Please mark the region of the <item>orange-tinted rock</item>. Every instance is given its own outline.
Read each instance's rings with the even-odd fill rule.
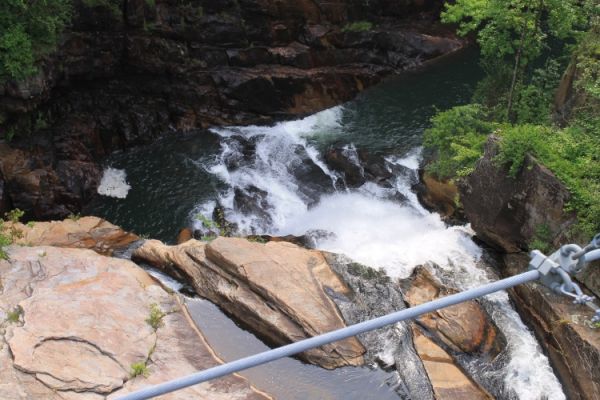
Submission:
[[[482,307],[476,301],[469,301],[441,309],[435,312],[423,315],[416,320],[433,337],[453,350],[459,352],[496,355],[503,349],[503,341],[498,330]],[[415,306],[456,292],[446,288],[423,267],[418,267],[413,274],[409,289],[405,293],[405,299],[411,306]]]
[[[9,248],[10,261],[0,260],[0,275],[2,279],[2,289],[0,293],[0,325],[0,399],[15,400],[37,399],[58,400],[91,400],[108,398],[114,399],[128,392],[214,366],[220,363],[188,316],[176,295],[169,294],[146,272],[130,261],[102,256],[89,250],[48,247],[25,247],[13,246]],[[207,382],[169,395],[168,399],[179,400],[194,398],[257,400],[270,398],[251,387],[245,379],[232,374],[222,380]],[[155,327],[147,323],[152,307],[158,307],[166,314]],[[141,362],[147,365],[147,376],[131,377],[132,364]],[[18,306],[22,313],[17,323],[5,323],[6,317],[3,310],[15,310]]]
[[[455,363],[451,356],[426,336],[422,332],[420,328],[413,326],[413,342],[416,350],[422,361],[434,391],[437,400],[491,400],[492,398],[488,393],[469,378]]]
[[[101,254],[110,255],[116,250],[125,248],[140,238],[136,234],[127,232],[103,219],[96,217],[82,217],[77,219],[67,219],[63,221],[35,222],[26,225],[19,223],[14,227],[23,235],[15,243],[33,246],[48,246],[91,249]],[[7,228],[12,225],[7,224]]]
[[[253,243],[245,239],[220,237],[207,244],[192,239],[178,246],[168,246],[156,240],[147,241],[133,253],[135,258],[159,267],[174,269],[188,278],[198,294],[211,300],[258,335],[277,345],[285,344],[344,327],[345,323],[335,304],[324,291],[326,287],[338,293],[347,293],[348,289],[331,269],[320,252],[307,250],[286,242]],[[357,338],[351,338],[302,353],[300,358],[327,368],[362,364],[365,350]]]

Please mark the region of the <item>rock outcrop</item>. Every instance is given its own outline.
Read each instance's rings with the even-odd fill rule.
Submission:
[[[187,279],[199,295],[212,301],[260,337],[276,345],[285,344],[343,327],[344,321],[335,304],[325,292],[344,293],[349,290],[332,271],[320,252],[303,249],[293,244],[285,242],[254,243],[245,239],[219,237],[208,244],[191,239],[178,246],[168,246],[156,240],[147,241],[132,254],[135,259],[172,272]],[[302,353],[300,358],[327,368],[362,364],[365,350],[358,340],[351,338]]]
[[[586,306],[573,304],[571,298],[564,296],[559,296],[537,282],[511,288],[511,294],[515,301],[516,308],[533,329],[540,341],[562,383],[568,398],[574,400],[590,400],[600,398],[600,371],[598,367],[600,363],[600,330],[591,328],[589,320],[593,314],[592,310]],[[522,272],[530,259],[524,254],[509,254],[504,257],[507,275],[513,275]]]
[[[78,212],[94,193],[102,173],[97,163],[113,151],[150,142],[166,132],[196,131],[210,125],[266,123],[285,117],[305,115],[349,100],[362,90],[380,81],[384,76],[418,66],[427,61],[461,48],[464,43],[436,23],[441,1],[359,2],[347,0],[334,1],[216,0],[156,1],[134,0],[86,1],[76,0],[73,21],[55,54],[47,58],[40,67],[39,74],[22,82],[6,82],[0,89],[0,133],[15,132],[11,143],[0,148],[0,170],[6,183],[4,191],[14,206],[25,210],[29,219],[60,218]],[[369,21],[363,29],[355,29],[350,22]]]
[[[20,245],[35,246],[47,246],[90,249],[104,255],[112,255],[114,251],[123,250],[140,238],[136,234],[127,232],[103,219],[96,217],[67,218],[63,221],[37,222],[26,224],[17,223],[14,226],[20,237],[16,239],[15,243]],[[13,229],[13,223],[6,223],[6,229]]]
[[[440,180],[427,172],[420,170],[420,182],[412,187],[416,191],[419,201],[427,208],[440,214],[441,217],[448,222],[459,221],[463,222],[464,218],[462,206],[459,201],[460,197],[458,188],[454,182],[445,180]]]
[[[451,356],[433,341],[429,338],[418,328],[413,326],[413,330],[414,344],[417,352],[423,363],[433,387],[436,400],[488,400],[493,398],[484,391],[458,368]]]
[[[10,261],[0,261],[0,384],[0,399],[89,399],[116,398],[127,392],[220,364],[191,320],[176,296],[169,294],[144,271],[130,261],[101,256],[89,250],[48,247],[13,247],[9,249]],[[197,385],[170,395],[171,399],[205,398],[218,399],[266,399],[270,397],[251,387],[245,379],[233,375],[220,380]],[[133,376],[133,368],[137,363],[139,376]]]
[[[479,347],[472,358],[465,364],[468,354],[457,348],[446,345],[451,339],[461,343],[481,341],[481,331],[494,328],[486,317],[483,329],[479,316],[485,312],[469,304],[463,311],[476,313],[473,320],[463,314],[460,320],[464,327],[461,335],[452,335],[443,323],[431,327],[417,326],[411,322],[403,322],[359,335],[360,340],[368,350],[365,356],[368,363],[376,363],[384,368],[395,369],[400,377],[396,389],[402,398],[435,399],[486,399],[492,397],[484,387],[492,389],[495,384],[484,377],[482,382],[476,382],[472,377],[482,378],[479,370],[483,367],[489,371],[503,367],[491,362],[492,353],[484,354]],[[324,253],[329,264],[343,279],[351,289],[349,296],[336,296],[335,300],[347,321],[353,324],[394,312],[405,308],[406,295],[401,292],[401,286],[410,285],[409,281],[394,281],[384,271],[378,270],[353,262],[344,256],[330,253]],[[422,268],[415,273],[422,284],[414,283],[413,288],[419,285],[424,292],[423,298],[434,297],[446,289]],[[413,302],[418,303],[418,294],[413,292]],[[501,335],[496,335],[494,341],[502,343]],[[464,373],[467,363],[470,369]]]
[[[462,180],[459,189],[466,217],[479,237],[489,245],[505,252],[511,253],[527,250],[529,245],[540,232],[544,231],[547,238],[557,247],[564,239],[564,235],[576,221],[574,212],[565,212],[565,207],[570,198],[570,193],[551,171],[529,156],[515,178],[509,176],[507,167],[498,164],[494,159],[498,152],[497,137],[491,135],[485,147],[485,154],[477,163],[475,169],[466,179]]]
[[[476,301],[471,300],[430,313],[417,318],[417,323],[430,335],[434,337],[452,351],[471,354],[481,354],[493,358],[499,354],[506,344],[502,336],[485,311]],[[408,287],[404,294],[405,299],[412,307],[455,293],[453,289],[445,288],[425,267],[417,267],[409,281],[404,283]]]

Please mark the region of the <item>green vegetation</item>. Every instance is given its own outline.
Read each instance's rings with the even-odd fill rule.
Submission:
[[[480,46],[483,60],[483,65],[488,75],[485,86],[495,86],[495,92],[488,92],[488,98],[496,98],[498,103],[502,104],[505,117],[513,121],[515,117],[513,108],[524,93],[522,89],[527,85],[526,77],[528,70],[549,47],[552,42],[564,43],[570,39],[574,39],[586,26],[586,9],[582,8],[579,0],[542,0],[538,1],[518,0],[457,0],[454,4],[447,3],[441,19],[445,22],[459,24],[458,34],[465,35],[472,32],[477,32],[477,40]]]
[[[166,313],[162,311],[159,305],[153,302],[150,307],[150,313],[149,317],[145,321],[155,330],[156,330],[164,325],[163,319],[166,315]]]
[[[475,161],[483,154],[483,146],[488,136],[498,124],[488,121],[486,111],[481,105],[475,104],[455,107],[447,111],[439,113],[432,118],[432,127],[425,132],[424,139],[424,146],[437,150],[437,159],[426,168],[440,178],[444,179],[468,175],[473,169]]]
[[[349,23],[344,26],[341,30],[343,31],[341,32],[364,32],[372,30],[373,26],[372,22],[366,21],[357,21],[355,22]]]
[[[23,309],[19,306],[18,306],[13,309],[13,311],[8,312],[7,315],[6,321],[10,323],[17,323],[21,320],[20,319],[23,314]]]
[[[578,223],[573,232],[588,237],[600,230],[600,114],[600,6],[589,0],[582,2],[571,0],[543,0],[537,3],[518,0],[458,0],[453,4],[448,4],[443,15],[444,21],[458,24],[460,33],[476,32],[482,55],[482,63],[487,76],[479,85],[474,95],[474,103],[441,112],[432,118],[432,127],[425,132],[424,147],[434,150],[436,157],[427,170],[444,179],[460,178],[472,172],[476,161],[481,157],[487,136],[492,133],[500,138],[500,149],[495,161],[507,166],[509,176],[516,177],[522,169],[529,154],[555,173],[573,195],[567,207],[577,213]],[[562,74],[570,62],[570,69],[576,66],[574,104],[566,117],[559,121],[552,121],[553,100]],[[549,241],[541,231],[536,234],[531,246],[539,246]]]
[[[14,243],[19,238],[23,237],[23,233],[16,225],[25,213],[17,208],[10,211],[5,214],[5,219],[0,219],[0,260],[5,259],[3,260],[8,260],[8,255],[5,249],[5,247]],[[10,222],[9,226],[6,226],[6,222]]]
[[[76,214],[71,213],[67,218],[71,220],[76,222],[77,221],[81,218],[81,214],[79,213],[74,213]]]
[[[537,227],[533,240],[529,244],[529,249],[535,249],[539,250],[545,254],[552,249],[551,242],[552,238],[552,234],[548,225],[546,224],[542,224]]]
[[[142,376],[145,378],[149,376],[148,366],[147,368],[146,362],[142,361],[131,364],[130,378],[134,378],[138,376]]]
[[[356,262],[353,262],[347,265],[347,271],[352,275],[360,277],[366,280],[373,281],[384,284],[390,282],[391,278],[387,274],[383,268],[377,270],[373,268]]]
[[[2,0],[0,4],[0,83],[8,79],[22,80],[37,73],[36,61],[54,50],[61,33],[71,17],[71,0],[50,0],[36,1],[14,0]]]

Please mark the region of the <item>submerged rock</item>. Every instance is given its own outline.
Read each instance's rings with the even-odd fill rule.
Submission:
[[[335,304],[325,292],[345,293],[349,290],[332,271],[320,252],[307,250],[286,242],[253,243],[245,239],[220,237],[207,244],[193,240],[178,246],[168,246],[154,240],[146,242],[132,254],[136,259],[164,269],[173,268],[187,277],[198,294],[212,301],[257,335],[276,345],[286,344],[343,327],[344,321]],[[334,368],[347,365],[362,365],[365,350],[357,339],[351,338],[302,353],[300,357],[312,363],[328,368]]]
[[[147,273],[130,261],[101,256],[89,250],[48,247],[13,247],[9,249],[10,261],[0,260],[0,274],[2,281],[0,296],[0,377],[0,399],[87,399],[116,398],[128,392],[214,366],[220,363],[192,322],[176,295],[169,294]],[[266,399],[270,397],[254,389],[242,377],[231,375],[220,380],[204,383],[169,395],[173,399],[205,398],[218,399]],[[137,377],[132,371],[137,363]]]

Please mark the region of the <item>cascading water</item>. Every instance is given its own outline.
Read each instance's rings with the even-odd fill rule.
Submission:
[[[439,216],[422,208],[410,188],[417,180],[421,135],[436,107],[444,109],[467,101],[478,78],[477,55],[466,53],[437,64],[424,71],[389,81],[366,92],[354,101],[299,120],[279,123],[271,127],[234,127],[214,129],[214,133],[170,138],[152,146],[114,155],[109,161],[109,166],[123,171],[108,170],[108,177],[117,174],[129,190],[120,192],[127,198],[100,197],[85,211],[104,217],[125,228],[166,241],[172,241],[180,228],[194,220],[198,212],[210,218],[218,199],[229,221],[236,223],[241,232],[256,233],[306,235],[317,248],[343,254],[363,264],[383,268],[392,278],[408,277],[416,265],[432,262],[439,266],[436,270],[441,279],[459,288],[468,288],[498,278],[481,263],[482,251],[471,239],[472,233],[468,226],[447,227]],[[480,364],[462,365],[469,371],[499,385],[494,393],[505,399],[565,399],[561,387],[535,340],[510,305],[506,293],[496,293],[481,301],[506,337],[507,345],[501,369],[478,371]],[[337,149],[355,175],[354,180],[330,167],[324,156],[331,147]],[[381,181],[368,176],[370,172],[359,162],[363,149],[379,158],[376,164],[386,177]],[[244,337],[229,327],[221,331],[210,324],[205,327],[215,347],[226,336]],[[333,398],[365,398],[361,391],[349,393],[340,385],[333,384],[340,391],[324,386],[323,393],[330,393]],[[306,398],[316,389],[302,383],[294,398]],[[344,371],[336,375],[325,375],[323,382],[344,382]],[[369,378],[359,371],[362,383],[355,385],[370,394]],[[281,383],[278,390],[292,392],[296,380],[292,377],[289,383]],[[393,358],[394,349],[389,348],[380,354],[381,359]],[[286,367],[280,367],[277,374],[286,376]],[[230,348],[230,343],[222,343],[223,352]],[[272,375],[265,371],[263,378],[268,381]],[[109,178],[110,187],[120,187]],[[241,351],[232,357],[249,355]],[[294,366],[287,375],[296,375]]]
[[[416,182],[420,150],[417,146],[404,154],[385,156],[386,169],[397,172],[383,185],[368,181],[356,188],[347,188],[343,182],[343,175],[329,168],[320,156],[323,144],[344,142],[344,127],[352,117],[341,105],[297,121],[282,122],[270,127],[237,127],[213,129],[222,139],[222,152],[207,169],[225,182],[228,188],[220,195],[219,202],[225,211],[226,219],[236,224],[242,234],[309,235],[316,248],[346,255],[363,264],[383,269],[393,278],[407,278],[417,265],[433,262],[444,270],[453,272],[453,284],[463,290],[498,278],[478,265],[482,251],[471,239],[472,233],[468,226],[447,227],[438,215],[423,209],[410,188]],[[533,399],[565,399],[561,386],[534,338],[511,307],[506,293],[498,293],[485,300],[493,318],[508,340],[507,363],[495,374],[502,374],[504,398]],[[353,143],[344,143],[343,147],[347,160],[360,166]],[[209,212],[214,203],[203,203],[196,209],[210,217]]]

